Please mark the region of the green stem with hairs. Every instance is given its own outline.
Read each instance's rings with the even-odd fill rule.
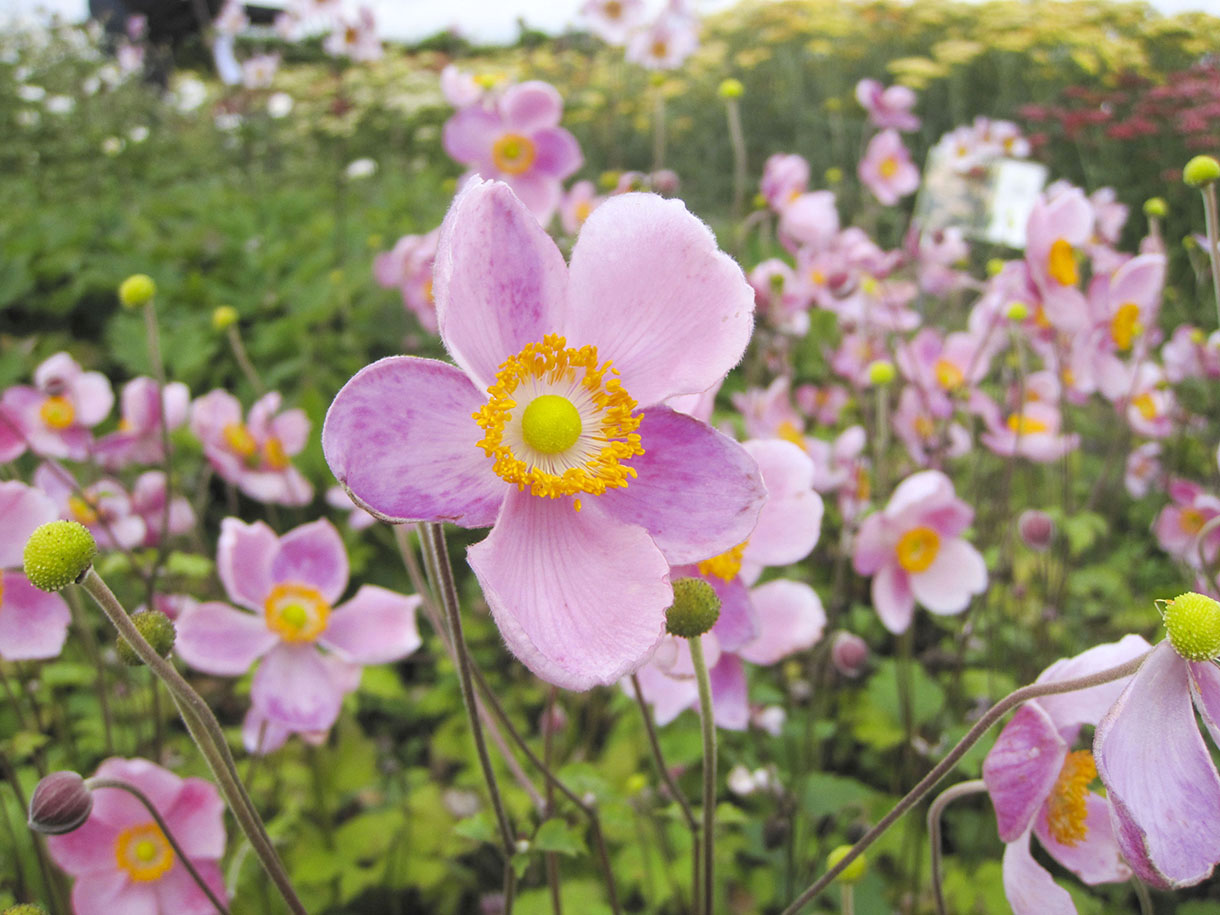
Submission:
[[[697,636],[688,640],[692,662],[696,677],[700,708],[703,753],[702,794],[703,911],[709,915],[715,912],[714,877],[716,772],[717,766],[716,735],[710,680],[701,642],[701,637]]]

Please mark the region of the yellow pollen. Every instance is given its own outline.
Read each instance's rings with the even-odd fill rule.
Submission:
[[[529,344],[501,365],[494,384],[488,388],[489,401],[472,416],[486,434],[477,444],[494,461],[493,470],[505,481],[546,499],[579,494],[601,495],[609,488],[624,488],[637,472],[622,462],[645,451],[637,432],[643,415],[632,413],[637,403],[629,396],[609,361],[599,364],[596,346],[567,349],[565,337],[547,334],[541,342]],[[530,438],[542,435],[538,427],[549,426],[547,412],[563,431],[549,445],[560,446],[570,436],[570,443],[550,452],[540,449]],[[530,415],[530,407],[547,396],[541,415]],[[520,411],[518,397],[529,405]]]
[[[746,541],[721,554],[698,563],[697,568],[702,575],[715,576],[727,582],[733,580],[739,573],[742,565],[744,550],[749,542]]]
[[[225,442],[229,449],[242,458],[247,458],[255,454],[258,450],[258,446],[253,436],[245,425],[240,423],[229,423],[223,429],[222,434]]]
[[[1048,274],[1060,284],[1066,286],[1075,286],[1080,281],[1073,247],[1064,238],[1059,238],[1052,244],[1048,259]]]
[[[116,839],[115,852],[117,866],[128,874],[134,882],[151,882],[159,880],[174,864],[174,853],[161,830],[153,821],[124,829]]]
[[[581,200],[575,206],[573,214],[578,225],[582,225],[586,221],[592,210],[592,205],[590,201],[586,200]]]
[[[1076,378],[1074,371],[1069,367],[1064,366],[1060,372],[1060,377],[1063,384],[1067,387],[1071,388],[1075,386]]]
[[[784,440],[791,442],[804,450],[805,446],[804,438],[800,430],[789,420],[783,420],[776,429],[776,436]]]
[[[532,447],[545,454],[557,454],[571,448],[579,438],[582,430],[580,414],[570,401],[560,396],[547,394],[537,397],[529,403],[522,416],[522,430],[525,441]]]
[[[95,524],[100,519],[95,507],[85,499],[77,495],[73,495],[68,498],[68,506],[74,520],[86,525]]]
[[[906,572],[920,573],[928,569],[937,557],[940,545],[940,536],[934,529],[924,526],[911,529],[903,534],[896,547],[896,552],[899,563]]]
[[[1088,829],[1086,824],[1088,787],[1098,776],[1092,753],[1086,749],[1068,753],[1055,785],[1046,803],[1048,828],[1052,836],[1061,844],[1073,847],[1087,836]]]
[[[1139,321],[1140,310],[1138,305],[1132,302],[1127,302],[1119,307],[1111,322],[1111,337],[1119,350],[1124,351],[1130,349],[1134,339],[1141,333],[1142,327]]]
[[[827,278],[824,272],[818,269],[813,269],[810,274],[810,278],[815,285],[821,286],[826,284]]]
[[[658,39],[653,42],[651,46],[651,52],[654,58],[662,58],[666,56],[668,51],[668,46],[666,42]]]
[[[1034,322],[1036,327],[1041,330],[1046,330],[1053,327],[1043,307],[1040,303],[1034,311]]]
[[[264,603],[265,619],[268,628],[281,636],[286,642],[311,642],[326,629],[331,607],[315,587],[293,582],[284,582],[275,585]]]
[[[282,470],[288,467],[290,463],[282,444],[278,438],[272,436],[267,439],[263,446],[263,451],[266,462],[271,469],[278,470]]]
[[[607,19],[614,20],[618,20],[622,15],[622,3],[617,0],[609,0],[603,7],[603,14]]]
[[[964,374],[959,367],[947,359],[939,358],[934,365],[934,374],[941,387],[946,390],[952,390],[960,386],[964,381]]]
[[[1153,397],[1150,393],[1142,393],[1132,398],[1132,404],[1144,419],[1149,420],[1155,419],[1158,415],[1158,411],[1156,403]]]
[[[502,172],[511,175],[519,175],[529,170],[536,158],[536,149],[532,140],[522,134],[506,133],[495,141],[492,148],[492,157],[494,165]]]
[[[868,471],[863,467],[859,467],[856,472],[855,488],[857,501],[868,503],[871,497],[871,480]]]
[[[1007,424],[1011,430],[1022,436],[1048,432],[1050,427],[1043,421],[1022,414],[1018,415],[1014,414],[1008,417]]]
[[[423,289],[424,295],[428,303],[435,304],[433,281],[431,277],[425,282]]]
[[[925,439],[930,439],[933,435],[935,431],[935,427],[931,419],[926,416],[921,414],[915,418],[913,425],[916,434]]]
[[[66,429],[73,424],[75,417],[75,411],[71,402],[63,396],[51,396],[46,399],[39,409],[39,416],[48,427],[58,430]]]
[[[1193,535],[1197,534],[1202,528],[1205,522],[1204,516],[1198,509],[1192,508],[1186,508],[1181,512],[1179,520],[1179,525],[1182,531],[1188,534]]]
[[[880,162],[879,171],[882,177],[887,178],[891,178],[897,173],[899,166],[897,159],[893,156],[888,156]]]
[[[119,419],[118,428],[119,431],[130,431],[132,428],[132,424],[130,420],[124,417]]]

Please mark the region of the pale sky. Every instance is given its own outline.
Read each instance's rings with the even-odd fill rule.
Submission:
[[[517,36],[516,19],[522,16],[531,26],[548,31],[560,31],[567,25],[579,23],[580,0],[415,0],[359,0],[374,8],[381,33],[391,38],[410,39],[420,38],[453,26],[471,39],[483,41],[511,41]],[[53,10],[70,19],[83,19],[87,9],[87,0],[0,0],[0,22],[13,16],[34,15],[40,10]],[[1220,0],[1151,0],[1152,6],[1165,13],[1193,10],[1220,15]],[[698,0],[697,9],[701,12],[709,12],[732,5],[733,0]],[[659,9],[662,0],[652,0],[652,5]],[[356,7],[358,0],[350,0],[348,5]]]

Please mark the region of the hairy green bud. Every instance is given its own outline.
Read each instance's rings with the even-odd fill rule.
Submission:
[[[709,631],[718,619],[721,607],[721,600],[711,585],[702,579],[694,578],[682,578],[673,582],[674,604],[666,611],[666,626],[668,633],[685,638],[695,638]]]
[[[33,532],[27,541],[23,556],[25,574],[32,584],[45,591],[59,591],[71,583],[79,581],[89,569],[98,551],[93,536],[82,524],[74,521],[55,521],[42,525]]]

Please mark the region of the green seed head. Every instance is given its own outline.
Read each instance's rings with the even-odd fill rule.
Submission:
[[[223,332],[238,321],[238,314],[235,308],[229,305],[223,305],[218,307],[213,311],[212,318],[212,328],[218,332]]]
[[[161,658],[167,657],[173,647],[176,637],[176,631],[173,623],[162,611],[148,610],[131,615],[131,620],[144,638]],[[127,666],[136,667],[144,663],[129,642],[120,635],[116,640],[116,649],[119,659]]]
[[[127,308],[135,308],[143,306],[154,297],[156,290],[155,283],[152,278],[144,274],[135,274],[124,280],[119,287],[118,294],[121,304]]]
[[[10,907],[4,910],[0,915],[47,915],[46,911],[41,905],[28,903],[22,903]]]
[[[80,580],[89,569],[97,551],[93,535],[81,524],[74,521],[55,521],[43,525],[36,529],[27,540],[23,557],[25,574],[32,584],[45,591],[59,591],[69,584]]]
[[[840,874],[837,879],[850,884],[858,882],[864,875],[867,870],[867,859],[861,854],[853,860]],[[843,845],[837,847],[830,852],[827,859],[827,868],[834,868],[850,851],[853,846]]]
[[[694,638],[702,635],[713,627],[719,616],[721,605],[720,599],[711,585],[701,579],[684,577],[673,582],[674,603],[666,612],[666,628],[669,633],[684,638]]]
[[[1145,201],[1143,208],[1145,215],[1151,218],[1164,218],[1168,212],[1168,206],[1165,200],[1160,197],[1152,197]]]
[[[1022,302],[1017,301],[1010,304],[1005,312],[1008,319],[1016,323],[1024,322],[1030,316],[1030,309],[1028,305]]]
[[[1183,181],[1192,188],[1201,189],[1217,181],[1220,177],[1220,161],[1211,156],[1201,155],[1192,158],[1183,169]]]
[[[727,100],[740,98],[744,93],[744,85],[738,80],[733,78],[729,78],[722,81],[718,89],[718,93],[721,98]]]
[[[1165,603],[1162,612],[1163,621],[1171,644],[1180,656],[1187,660],[1199,662],[1220,657],[1220,602],[1210,597],[1192,592],[1187,592]]]
[[[894,381],[896,374],[896,370],[894,364],[887,360],[876,360],[867,366],[867,373],[869,382],[874,385],[880,386],[887,385]]]

